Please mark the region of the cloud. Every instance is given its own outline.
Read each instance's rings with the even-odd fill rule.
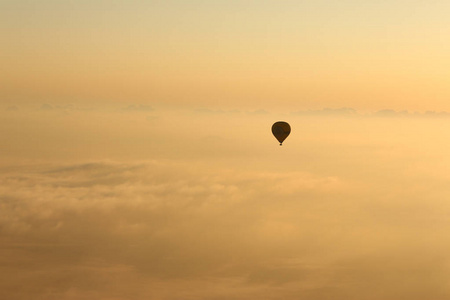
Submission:
[[[383,109],[385,110],[380,110],[373,113],[372,115],[376,117],[392,117],[405,116],[409,116],[409,113],[406,111],[396,111],[389,109]]]
[[[263,109],[259,109],[257,110],[249,111],[245,112],[250,115],[265,115],[269,114],[269,112]]]
[[[445,279],[450,271],[443,262],[450,245],[439,236],[447,232],[446,218],[441,218],[449,208],[438,201],[446,196],[444,184],[440,187],[435,184],[433,193],[426,189],[423,178],[409,175],[393,181],[388,190],[381,189],[376,176],[356,179],[322,175],[299,171],[254,171],[233,167],[229,168],[176,161],[155,161],[124,163],[104,161],[76,164],[28,165],[3,167],[0,171],[0,241],[2,254],[0,262],[4,271],[0,277],[0,297],[7,299],[53,298],[64,299],[181,299],[231,299],[297,299],[303,295],[309,299],[359,299],[372,289],[370,299],[396,299],[403,296],[418,299],[428,293],[439,299],[449,296]],[[413,184],[417,187],[413,192],[403,188]],[[393,168],[393,179],[399,175]]]
[[[205,114],[239,114],[242,112],[239,110],[235,109],[231,110],[227,110],[217,109],[217,110],[206,108],[201,108],[193,110],[196,111],[194,112]]]
[[[130,105],[122,109],[125,111],[132,112],[146,112],[153,111],[153,108],[151,106],[143,104],[138,104],[140,105]]]
[[[326,108],[319,110],[315,110],[301,111],[293,112],[292,114],[296,115],[313,116],[347,116],[356,115],[357,113],[356,109],[351,108],[347,108],[342,108],[334,109],[330,108]]]
[[[8,169],[2,176],[0,224],[3,255],[2,263],[7,271],[2,277],[2,293],[10,299],[31,297],[27,292],[44,297],[49,294],[63,299],[72,293],[93,299],[91,286],[95,285],[106,293],[115,278],[121,278],[131,285],[130,278],[145,282],[149,291],[162,280],[173,285],[177,282],[203,281],[210,277],[216,278],[227,286],[230,279],[245,285],[246,280],[253,283],[262,281],[248,274],[248,269],[258,273],[259,265],[271,257],[271,252],[282,254],[282,250],[266,243],[273,240],[285,242],[283,235],[299,232],[297,227],[289,228],[276,215],[284,212],[283,205],[300,206],[298,195],[313,197],[316,192],[322,194],[339,187],[339,183],[328,179],[314,178],[307,174],[237,174],[232,171],[225,171],[219,176],[214,172],[192,170],[186,165],[159,162],[131,164],[98,162],[86,164]],[[6,286],[20,283],[28,285],[28,290],[7,293]],[[304,247],[297,243],[304,239],[300,237],[293,247],[302,254]],[[310,200],[301,200],[301,206],[311,206]],[[321,191],[311,191],[321,185]]]
[[[397,117],[418,118],[437,118],[435,119],[444,118],[448,118],[450,117],[450,113],[445,111],[435,112],[437,111],[415,112],[410,112],[406,110],[398,111],[397,111],[390,109],[384,109],[372,113],[367,115],[369,116],[378,117],[392,117],[390,118]]]
[[[54,110],[54,106],[50,104],[46,103],[45,103],[40,106],[40,110],[47,111],[49,111]]]
[[[93,109],[85,107],[80,107],[76,105],[70,103],[64,104],[59,104],[55,105],[48,103],[43,103],[39,108],[40,111],[52,111],[65,113],[69,113],[75,111],[88,111]]]
[[[438,112],[434,111],[426,111],[424,114],[425,117],[430,117],[445,118],[449,118],[450,116],[450,112],[442,111]]]
[[[338,122],[324,122],[322,117],[292,119],[293,132],[286,145],[280,148],[270,133],[271,120],[266,117],[250,118],[244,113],[235,115],[186,115],[178,112],[166,114],[152,126],[144,119],[112,109],[107,113],[98,110],[72,118],[60,117],[51,118],[39,113],[4,114],[0,128],[4,141],[1,148],[8,153],[0,167],[0,299],[266,299],[423,299],[428,294],[437,299],[449,298],[447,254],[450,248],[447,236],[450,226],[448,220],[449,206],[447,132],[441,130],[442,122],[426,122],[412,118],[340,118]],[[15,164],[9,157],[18,157]]]
[[[18,111],[19,109],[19,107],[15,105],[11,105],[7,107],[6,110],[7,111]]]
[[[415,112],[410,112],[406,110],[402,110],[398,111],[391,109],[384,109],[372,112],[368,112],[364,113],[352,108],[339,108],[337,109],[326,108],[319,110],[311,110],[292,112],[291,115],[303,116],[326,117],[338,116],[347,117],[357,116],[360,117],[371,117],[394,118],[400,118],[398,117],[407,118],[450,118],[450,113],[445,111],[435,112],[437,111]]]

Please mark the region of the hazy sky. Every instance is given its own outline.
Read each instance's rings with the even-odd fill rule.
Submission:
[[[151,1],[97,1],[13,1],[1,0],[0,7],[2,53],[0,57],[2,68],[0,95],[7,101],[34,101],[38,98],[55,102],[68,101],[137,102],[183,105],[208,105],[252,108],[259,105],[268,108],[282,105],[300,109],[349,106],[362,109],[450,110],[448,80],[449,76],[450,26],[450,4],[446,1],[358,1],[354,0],[334,1],[327,0],[309,1],[239,1],[235,0],[199,1]]]
[[[0,1],[0,300],[213,300],[226,299],[347,300],[450,299],[450,174],[450,108],[449,69],[450,2],[438,1],[141,1]],[[281,147],[269,131],[274,121],[289,121],[293,131]]]

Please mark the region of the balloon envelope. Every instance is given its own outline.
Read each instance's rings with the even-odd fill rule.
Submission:
[[[283,121],[279,121],[279,122],[274,123],[272,127],[272,132],[275,137],[280,143],[281,146],[282,144],[282,143],[289,135],[291,131],[291,128],[289,124]]]

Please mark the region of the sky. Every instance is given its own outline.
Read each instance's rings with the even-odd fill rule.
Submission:
[[[450,94],[448,86],[450,42],[445,37],[450,34],[449,14],[450,8],[448,1],[358,1],[354,0],[336,1],[325,0],[311,1],[220,1],[182,1],[178,0],[156,1],[98,1],[13,1],[1,0],[0,5],[2,48],[0,60],[3,68],[0,95],[8,102],[33,102],[37,99],[55,102],[136,102],[227,107],[231,109],[241,106],[251,110],[255,105],[273,109],[281,105],[299,109],[320,109],[326,107],[352,107],[365,110],[373,110],[382,108],[420,110],[450,110],[447,100]]]
[[[50,1],[0,0],[0,232],[0,298],[14,300],[94,300],[263,299],[349,300],[450,299],[450,245],[449,132],[445,130],[450,123],[449,55],[450,3],[442,1],[267,1],[197,1],[117,1]],[[288,121],[293,130],[281,148],[269,129],[275,121]]]

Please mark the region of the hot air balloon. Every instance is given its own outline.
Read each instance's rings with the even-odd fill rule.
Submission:
[[[272,127],[272,132],[276,139],[280,142],[280,146],[281,146],[283,142],[289,135],[291,131],[290,125],[287,123],[283,121],[279,121],[279,122],[274,123]]]

